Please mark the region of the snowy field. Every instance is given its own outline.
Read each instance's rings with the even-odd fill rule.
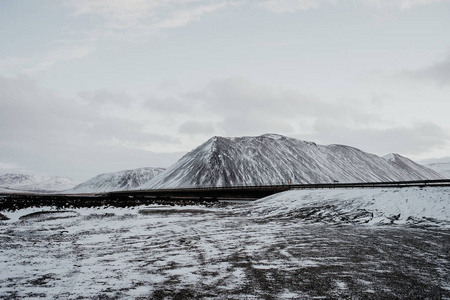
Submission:
[[[56,211],[49,208],[31,208],[14,212],[2,211],[0,217],[10,218],[0,222],[0,298],[7,299],[237,299],[323,299],[327,298],[376,299],[382,298],[419,299],[450,299],[450,188],[406,188],[402,189],[351,189],[290,191],[247,204],[235,204],[224,207],[187,206],[183,207],[149,206],[123,209],[117,208],[79,209]]]

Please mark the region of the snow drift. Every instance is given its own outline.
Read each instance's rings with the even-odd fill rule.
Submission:
[[[273,134],[268,134],[256,137],[238,137],[234,138],[214,137],[190,152],[173,165],[146,184],[140,187],[142,189],[192,187],[199,186],[261,185],[268,184],[309,183],[327,183],[335,181],[344,182],[365,182],[411,180],[434,179],[443,179],[441,175],[427,168],[398,155],[393,155],[391,160],[367,153],[353,147],[341,145],[330,145],[326,146]]]

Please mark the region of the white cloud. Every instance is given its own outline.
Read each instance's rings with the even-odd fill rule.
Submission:
[[[182,27],[199,20],[202,16],[227,6],[228,1],[223,1],[219,2],[206,0],[177,0],[155,1],[132,0],[128,1],[118,0],[67,0],[66,4],[73,9],[75,15],[92,15],[103,18],[104,22],[100,24],[100,27],[88,34],[97,38],[115,38],[127,40],[131,38],[139,39],[146,36],[158,34],[160,30],[164,29]]]
[[[216,4],[205,5],[189,9],[179,11],[175,11],[171,16],[155,24],[154,27],[158,29],[182,27],[194,21],[199,21],[200,17],[204,15],[225,7],[226,7],[227,3],[226,2],[214,3]]]
[[[22,68],[25,65],[29,64],[31,60],[30,58],[19,57],[15,56],[10,56],[0,60],[0,72],[5,73],[9,72],[12,69],[18,68]]]
[[[215,132],[215,126],[213,122],[201,122],[192,120],[184,122],[180,126],[179,131],[181,134],[194,135],[200,134],[203,135],[212,136]]]
[[[397,8],[403,10],[411,9],[414,7],[423,6],[446,1],[448,0],[365,0],[370,4],[375,6],[380,9],[389,8]]]
[[[5,78],[0,76],[0,144],[0,152],[4,161],[15,161],[19,164],[38,172],[46,172],[36,168],[63,169],[66,165],[68,173],[83,169],[92,176],[99,172],[144,166],[168,166],[171,155],[166,154],[162,155],[152,152],[140,150],[146,148],[150,145],[180,145],[177,137],[164,134],[157,131],[148,131],[144,121],[128,119],[120,114],[105,114],[106,105],[119,107],[121,112],[126,111],[126,105],[118,102],[117,98],[108,103],[104,98],[94,103],[73,97],[63,97],[50,91],[37,86],[34,81],[27,77],[17,78]],[[113,93],[99,94],[108,99]],[[144,159],[147,152],[148,160]],[[124,102],[130,101],[128,97]]]
[[[400,73],[400,76],[416,80],[422,80],[431,81],[436,83],[442,86],[446,86],[450,85],[450,51],[444,59],[433,64],[429,66],[419,69],[415,70],[411,70],[405,71]]]
[[[42,58],[38,59],[38,61],[28,68],[26,69],[25,73],[30,74],[45,70],[56,64],[67,61],[77,60],[78,59],[83,58],[95,51],[95,47],[84,45],[68,45],[56,49],[49,52]]]
[[[19,169],[24,168],[18,165],[13,163],[1,162],[0,163],[0,170],[6,170],[15,169]]]
[[[318,0],[268,0],[257,4],[255,6],[277,14],[288,13],[293,13],[302,10],[306,10],[314,8],[318,8],[320,4]]]
[[[382,155],[394,152],[406,155],[418,156],[429,153],[435,150],[449,147],[450,133],[446,129],[431,122],[420,122],[416,123],[411,126],[402,126],[382,128],[364,128],[352,127],[340,124],[336,122],[330,122],[326,120],[321,120],[320,122],[316,122],[314,126],[314,133],[303,136],[321,143],[334,143],[345,144],[360,148],[366,151],[373,152]]]

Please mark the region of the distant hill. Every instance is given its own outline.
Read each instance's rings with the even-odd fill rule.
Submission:
[[[6,193],[8,191],[15,191],[50,192],[54,192],[66,190],[76,186],[79,182],[68,177],[58,176],[54,177],[50,177],[41,175],[29,174],[10,174],[0,175],[0,187],[4,188]]]
[[[140,189],[209,186],[252,185],[302,183],[327,183],[335,181],[344,182],[365,182],[434,179],[443,179],[441,175],[400,156],[394,155],[392,160],[367,153],[353,147],[341,145],[332,145],[324,146],[279,135],[270,134],[254,137],[213,137],[184,156],[173,165],[147,183],[142,185]]]
[[[432,169],[437,172],[443,176],[448,179],[450,179],[450,162],[436,162],[438,163],[433,163],[425,165],[429,168]]]
[[[78,185],[71,189],[64,191],[64,193],[97,193],[113,191],[130,190],[137,189],[141,185],[145,184],[158,174],[165,170],[164,168],[143,167],[145,168],[141,168],[130,170],[126,170],[115,172],[100,174]]]

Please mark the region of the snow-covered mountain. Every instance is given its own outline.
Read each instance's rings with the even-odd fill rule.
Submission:
[[[339,145],[331,145],[325,146],[273,134],[268,134],[256,137],[238,137],[234,138],[214,137],[187,154],[165,171],[140,187],[142,189],[208,186],[247,185],[302,183],[327,183],[335,181],[344,182],[367,182],[409,180],[432,179],[442,179],[442,176],[424,167],[419,168],[417,164],[410,163],[406,159],[400,159],[401,163],[391,161],[349,146]]]
[[[7,174],[0,176],[0,187],[13,191],[18,191],[25,192],[23,191],[44,192],[61,191],[72,188],[80,182],[67,177],[58,176],[54,177],[50,177],[42,175],[32,174],[12,174]]]
[[[72,188],[77,185],[80,184],[80,181],[75,180],[71,178],[63,176],[55,176],[57,177],[52,177],[44,181],[35,184],[25,185],[20,186],[20,189],[28,191],[63,191]]]
[[[383,157],[383,158],[396,165],[400,168],[404,170],[412,176],[416,176],[420,178],[424,176],[430,179],[438,179],[443,177],[441,173],[437,172],[431,168],[421,165],[407,158],[395,153],[391,153]]]
[[[0,186],[3,187],[12,188],[27,185],[37,184],[37,183],[45,181],[49,179],[50,179],[50,177],[41,175],[31,174],[15,174],[7,173],[9,174],[0,175]]]
[[[434,163],[428,164],[426,166],[431,169],[437,172],[446,178],[450,179],[450,162],[438,162]]]
[[[85,182],[82,183],[69,190],[63,192],[68,193],[73,193],[77,194],[82,193],[97,193],[113,191],[128,190],[136,189],[141,185],[145,184],[158,174],[165,170],[164,168],[145,167],[131,170],[126,170],[115,172],[101,174],[94,177]]]

